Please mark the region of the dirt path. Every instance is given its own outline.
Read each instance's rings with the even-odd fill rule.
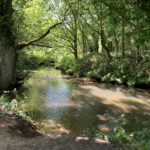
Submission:
[[[22,119],[15,116],[9,115],[4,116],[6,117],[0,117],[0,150],[122,150],[122,149],[107,142],[102,140],[87,138],[89,137],[75,137],[71,135],[66,135],[56,134],[48,136],[46,135],[42,135],[36,131],[36,128],[29,123]]]

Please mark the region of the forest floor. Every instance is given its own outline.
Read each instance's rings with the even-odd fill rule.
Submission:
[[[86,137],[75,136],[68,134],[63,134],[57,133],[49,135],[44,135],[40,133],[37,131],[35,126],[21,118],[14,115],[6,115],[4,116],[0,116],[0,150],[123,150],[123,149],[108,142],[103,140],[98,139],[94,139]]]

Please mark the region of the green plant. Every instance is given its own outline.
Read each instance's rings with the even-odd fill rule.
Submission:
[[[125,130],[124,129],[119,127],[120,128],[115,128],[114,131],[113,135],[108,139],[113,143],[118,144],[125,144],[123,145],[127,144],[131,144],[133,141],[134,134],[133,133],[129,133],[125,132]]]

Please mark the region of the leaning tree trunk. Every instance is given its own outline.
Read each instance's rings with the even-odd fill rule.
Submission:
[[[9,88],[13,81],[14,77],[16,61],[16,54],[14,46],[14,37],[12,33],[13,20],[12,17],[12,0],[1,0],[0,3],[0,90],[4,90]]]

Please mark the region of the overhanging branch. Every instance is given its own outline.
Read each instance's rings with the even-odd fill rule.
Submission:
[[[43,34],[39,37],[30,41],[29,42],[20,44],[16,46],[17,50],[20,50],[26,47],[34,44],[34,43],[39,41],[46,37],[50,32],[51,30],[55,28],[59,25],[63,23],[61,22],[65,21],[63,19],[62,21],[55,24],[48,28],[48,30]]]
[[[39,44],[34,43],[29,45],[34,46],[49,48],[53,48],[53,47],[48,45],[40,44]]]
[[[46,32],[44,33],[39,37],[32,40],[28,42],[17,45],[16,48],[17,50],[21,50],[26,47],[31,45],[35,45],[33,44],[43,39],[50,33],[52,29],[56,28],[57,26],[62,24],[64,21],[67,13],[70,9],[72,7],[73,3],[70,3],[68,7],[65,11],[62,19],[60,22],[56,23],[48,28]]]

